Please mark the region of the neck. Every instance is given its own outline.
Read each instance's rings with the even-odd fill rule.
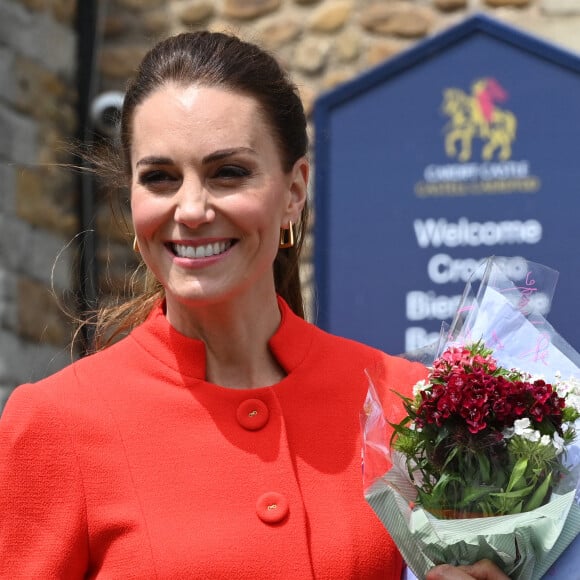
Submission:
[[[206,380],[225,387],[236,388],[253,388],[267,386],[277,383],[286,375],[271,353],[268,343],[280,324],[280,313],[275,293],[271,292],[256,300],[255,296],[250,300],[243,297],[233,300],[197,307],[181,303],[176,305],[167,300],[167,318],[172,325],[183,334],[200,340],[205,344],[206,356]]]

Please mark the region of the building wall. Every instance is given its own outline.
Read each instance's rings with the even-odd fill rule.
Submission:
[[[80,229],[75,212],[79,194],[74,171],[55,166],[71,160],[63,146],[75,133],[75,0],[0,0],[0,402],[15,384],[43,376],[70,361],[71,321],[64,316],[50,289],[53,285],[56,296],[69,307],[74,308],[73,294],[76,288],[76,241],[68,245]],[[157,39],[188,28],[232,31],[273,51],[288,68],[298,86],[309,113],[318,94],[352,78],[418,42],[462,20],[479,10],[580,54],[580,0],[100,0],[105,11],[103,44],[98,58],[98,91],[121,90],[148,48]],[[101,263],[100,289],[106,293],[121,288],[135,261],[126,232],[112,225],[108,204],[102,198],[98,207],[99,256]],[[312,266],[307,259],[302,272],[307,283],[312,280]]]
[[[182,0],[169,3],[163,0],[111,0],[108,11],[105,48],[101,56],[100,68],[104,87],[121,87],[152,42],[157,38],[188,29],[204,29],[232,31],[273,51],[291,72],[300,89],[306,105],[310,108],[318,92],[330,89],[407,48],[418,41],[461,21],[474,12],[483,12],[576,52],[580,52],[580,2],[576,0],[262,0]]]
[[[62,147],[76,130],[74,1],[0,0],[0,405],[13,385],[40,377],[69,361],[70,328],[51,293],[51,286],[57,296],[66,299],[73,286],[74,252],[63,247],[77,232],[75,179],[72,173],[55,166],[69,160]]]

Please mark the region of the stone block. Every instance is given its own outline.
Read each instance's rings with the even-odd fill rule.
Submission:
[[[490,7],[495,8],[501,8],[505,7],[510,8],[526,8],[532,5],[532,0],[484,0],[484,4]]]
[[[354,71],[344,68],[334,68],[327,73],[322,80],[322,86],[324,90],[330,90],[341,84],[342,84],[352,79],[354,75]]]
[[[71,136],[75,131],[77,115],[74,105],[76,95],[73,89],[53,72],[48,70],[29,58],[20,56],[15,58],[14,67],[14,76],[16,83],[15,105],[18,110],[39,120],[48,120],[57,124]],[[43,96],[39,100],[39,95]]]
[[[16,100],[16,84],[14,71],[15,55],[14,50],[8,47],[4,47],[0,46],[0,78],[2,81],[0,84],[0,99],[10,103],[14,104]]]
[[[56,19],[70,26],[74,25],[75,17],[76,17],[77,1],[83,1],[81,0],[52,0],[52,10]]]
[[[396,1],[387,3],[375,3],[366,8],[361,14],[360,21],[362,26],[370,32],[383,35],[390,35],[413,39],[425,36],[429,31],[433,23],[434,16],[430,10],[422,6],[416,6],[405,2]]]
[[[437,9],[443,12],[451,12],[466,9],[468,5],[468,0],[434,0],[434,4]]]
[[[335,38],[334,43],[333,52],[340,62],[350,62],[356,60],[360,53],[360,47],[361,43],[360,36],[355,30],[348,28],[341,33]]]
[[[15,39],[18,28],[25,29],[31,26],[33,16],[23,1],[19,3],[14,1],[8,2],[4,1],[0,3],[0,29],[2,41],[4,45],[13,46],[17,46],[11,42]]]
[[[158,7],[166,3],[166,0],[116,0],[117,5],[119,6],[136,12],[143,11]]]
[[[181,23],[187,26],[195,25],[200,23],[211,17],[214,13],[215,8],[214,3],[208,0],[190,0],[179,12],[179,19]]]
[[[32,163],[36,162],[38,153],[38,128],[37,123],[21,114],[10,109],[0,103],[0,126],[2,129],[0,132],[0,156],[17,163]]]
[[[11,390],[19,384],[35,382],[57,371],[75,360],[75,353],[67,347],[59,347],[52,345],[33,343],[24,340],[13,333],[0,330],[0,383],[2,384],[4,393]]]
[[[4,45],[10,46],[23,55],[37,61],[48,69],[70,80],[74,80],[74,76],[76,68],[76,32],[69,26],[55,20],[49,12],[30,12],[22,5],[12,2],[1,2],[0,7],[0,36],[3,40]]]
[[[549,16],[555,16],[580,15],[580,0],[542,0],[539,4],[540,10],[545,14]]]
[[[270,50],[277,50],[293,41],[301,34],[302,30],[301,24],[295,18],[283,16],[269,21],[263,24],[258,24],[257,30],[260,37],[260,41],[261,45]]]
[[[78,228],[78,218],[76,210],[76,202],[77,194],[72,174],[53,167],[23,167],[18,170],[16,176],[16,212],[19,217],[32,225],[59,233],[64,238],[68,238],[74,235]]]
[[[20,362],[21,354],[19,350],[19,342],[17,336],[13,331],[9,331],[0,327],[0,376],[1,394],[4,401],[11,391],[20,382],[16,379],[19,373],[18,364]]]
[[[45,285],[26,277],[21,277],[18,281],[18,307],[19,335],[27,341],[63,346],[70,343],[72,338],[70,321],[63,312],[56,299]]]
[[[103,75],[117,79],[126,79],[132,77],[135,73],[141,61],[150,48],[150,45],[128,45],[124,46],[107,46],[101,51],[99,69]]]
[[[6,163],[0,161],[0,215],[11,216],[16,212],[15,195],[16,173],[14,165]]]
[[[4,268],[0,270],[0,328],[2,328],[16,332],[18,328],[17,305],[17,279],[15,274]]]
[[[223,0],[222,12],[225,17],[237,19],[253,19],[272,12],[278,9],[281,4],[281,0]]]
[[[0,382],[0,416],[2,412],[9,397],[13,390],[14,385],[4,384]],[[1,377],[0,380],[1,382]]]
[[[48,287],[53,287],[58,290],[70,288],[72,279],[76,247],[73,239],[67,242],[61,237],[48,231],[39,229],[16,217],[5,219],[0,215],[0,262],[9,270],[23,274],[42,283]]]
[[[170,18],[167,9],[158,9],[144,14],[142,18],[142,26],[144,31],[150,35],[159,36],[163,35],[169,31],[170,27]]]
[[[4,302],[15,299],[16,295],[14,283],[16,279],[14,274],[4,267],[0,267],[0,302]]]
[[[7,394],[16,386],[26,381],[31,366],[30,361],[26,361],[26,354],[21,341],[16,334],[12,331],[0,328],[0,382],[3,387],[3,397]]]
[[[366,66],[371,67],[376,66],[402,51],[407,45],[399,41],[393,40],[384,40],[372,43],[366,53],[365,58]]]
[[[69,142],[71,138],[70,133],[62,131],[61,129],[50,123],[43,123],[40,127],[40,138],[38,146],[38,163],[43,164],[67,164],[71,162],[72,157],[70,151],[70,147]]]
[[[329,45],[328,41],[315,38],[316,37],[309,36],[300,41],[295,48],[293,63],[296,69],[311,75],[319,73],[324,69],[328,59]]]
[[[502,14],[502,19],[509,23],[543,39],[567,50],[580,54],[580,34],[577,33],[580,29],[580,15],[574,15],[570,14],[565,17],[558,17],[542,18],[539,14],[521,10],[504,10]]]
[[[109,39],[119,37],[127,33],[129,29],[127,21],[122,15],[116,14],[107,14],[104,21],[103,32],[104,38]]]
[[[353,6],[351,1],[347,0],[334,0],[331,2],[327,2],[318,7],[309,18],[308,25],[311,30],[315,32],[331,33],[336,31],[343,27],[348,20],[351,14]]]
[[[34,11],[42,11],[47,9],[49,2],[48,0],[20,0],[21,4],[24,5],[28,9]]]

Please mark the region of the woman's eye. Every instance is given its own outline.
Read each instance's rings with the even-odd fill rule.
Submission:
[[[239,166],[231,165],[226,165],[219,168],[215,173],[215,177],[219,179],[233,179],[246,177],[250,175],[250,171],[245,168]]]
[[[139,175],[139,183],[142,185],[152,185],[170,181],[171,181],[175,178],[165,171],[157,170],[145,172]]]

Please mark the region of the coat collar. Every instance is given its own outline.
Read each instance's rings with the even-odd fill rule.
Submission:
[[[204,342],[185,336],[172,327],[165,316],[163,300],[155,306],[145,322],[131,332],[131,336],[160,363],[175,370],[184,376],[205,381],[206,371],[206,355]],[[307,355],[311,343],[314,326],[297,316],[279,295],[278,303],[281,314],[280,325],[269,341],[270,348],[275,358],[289,376],[298,367]]]

